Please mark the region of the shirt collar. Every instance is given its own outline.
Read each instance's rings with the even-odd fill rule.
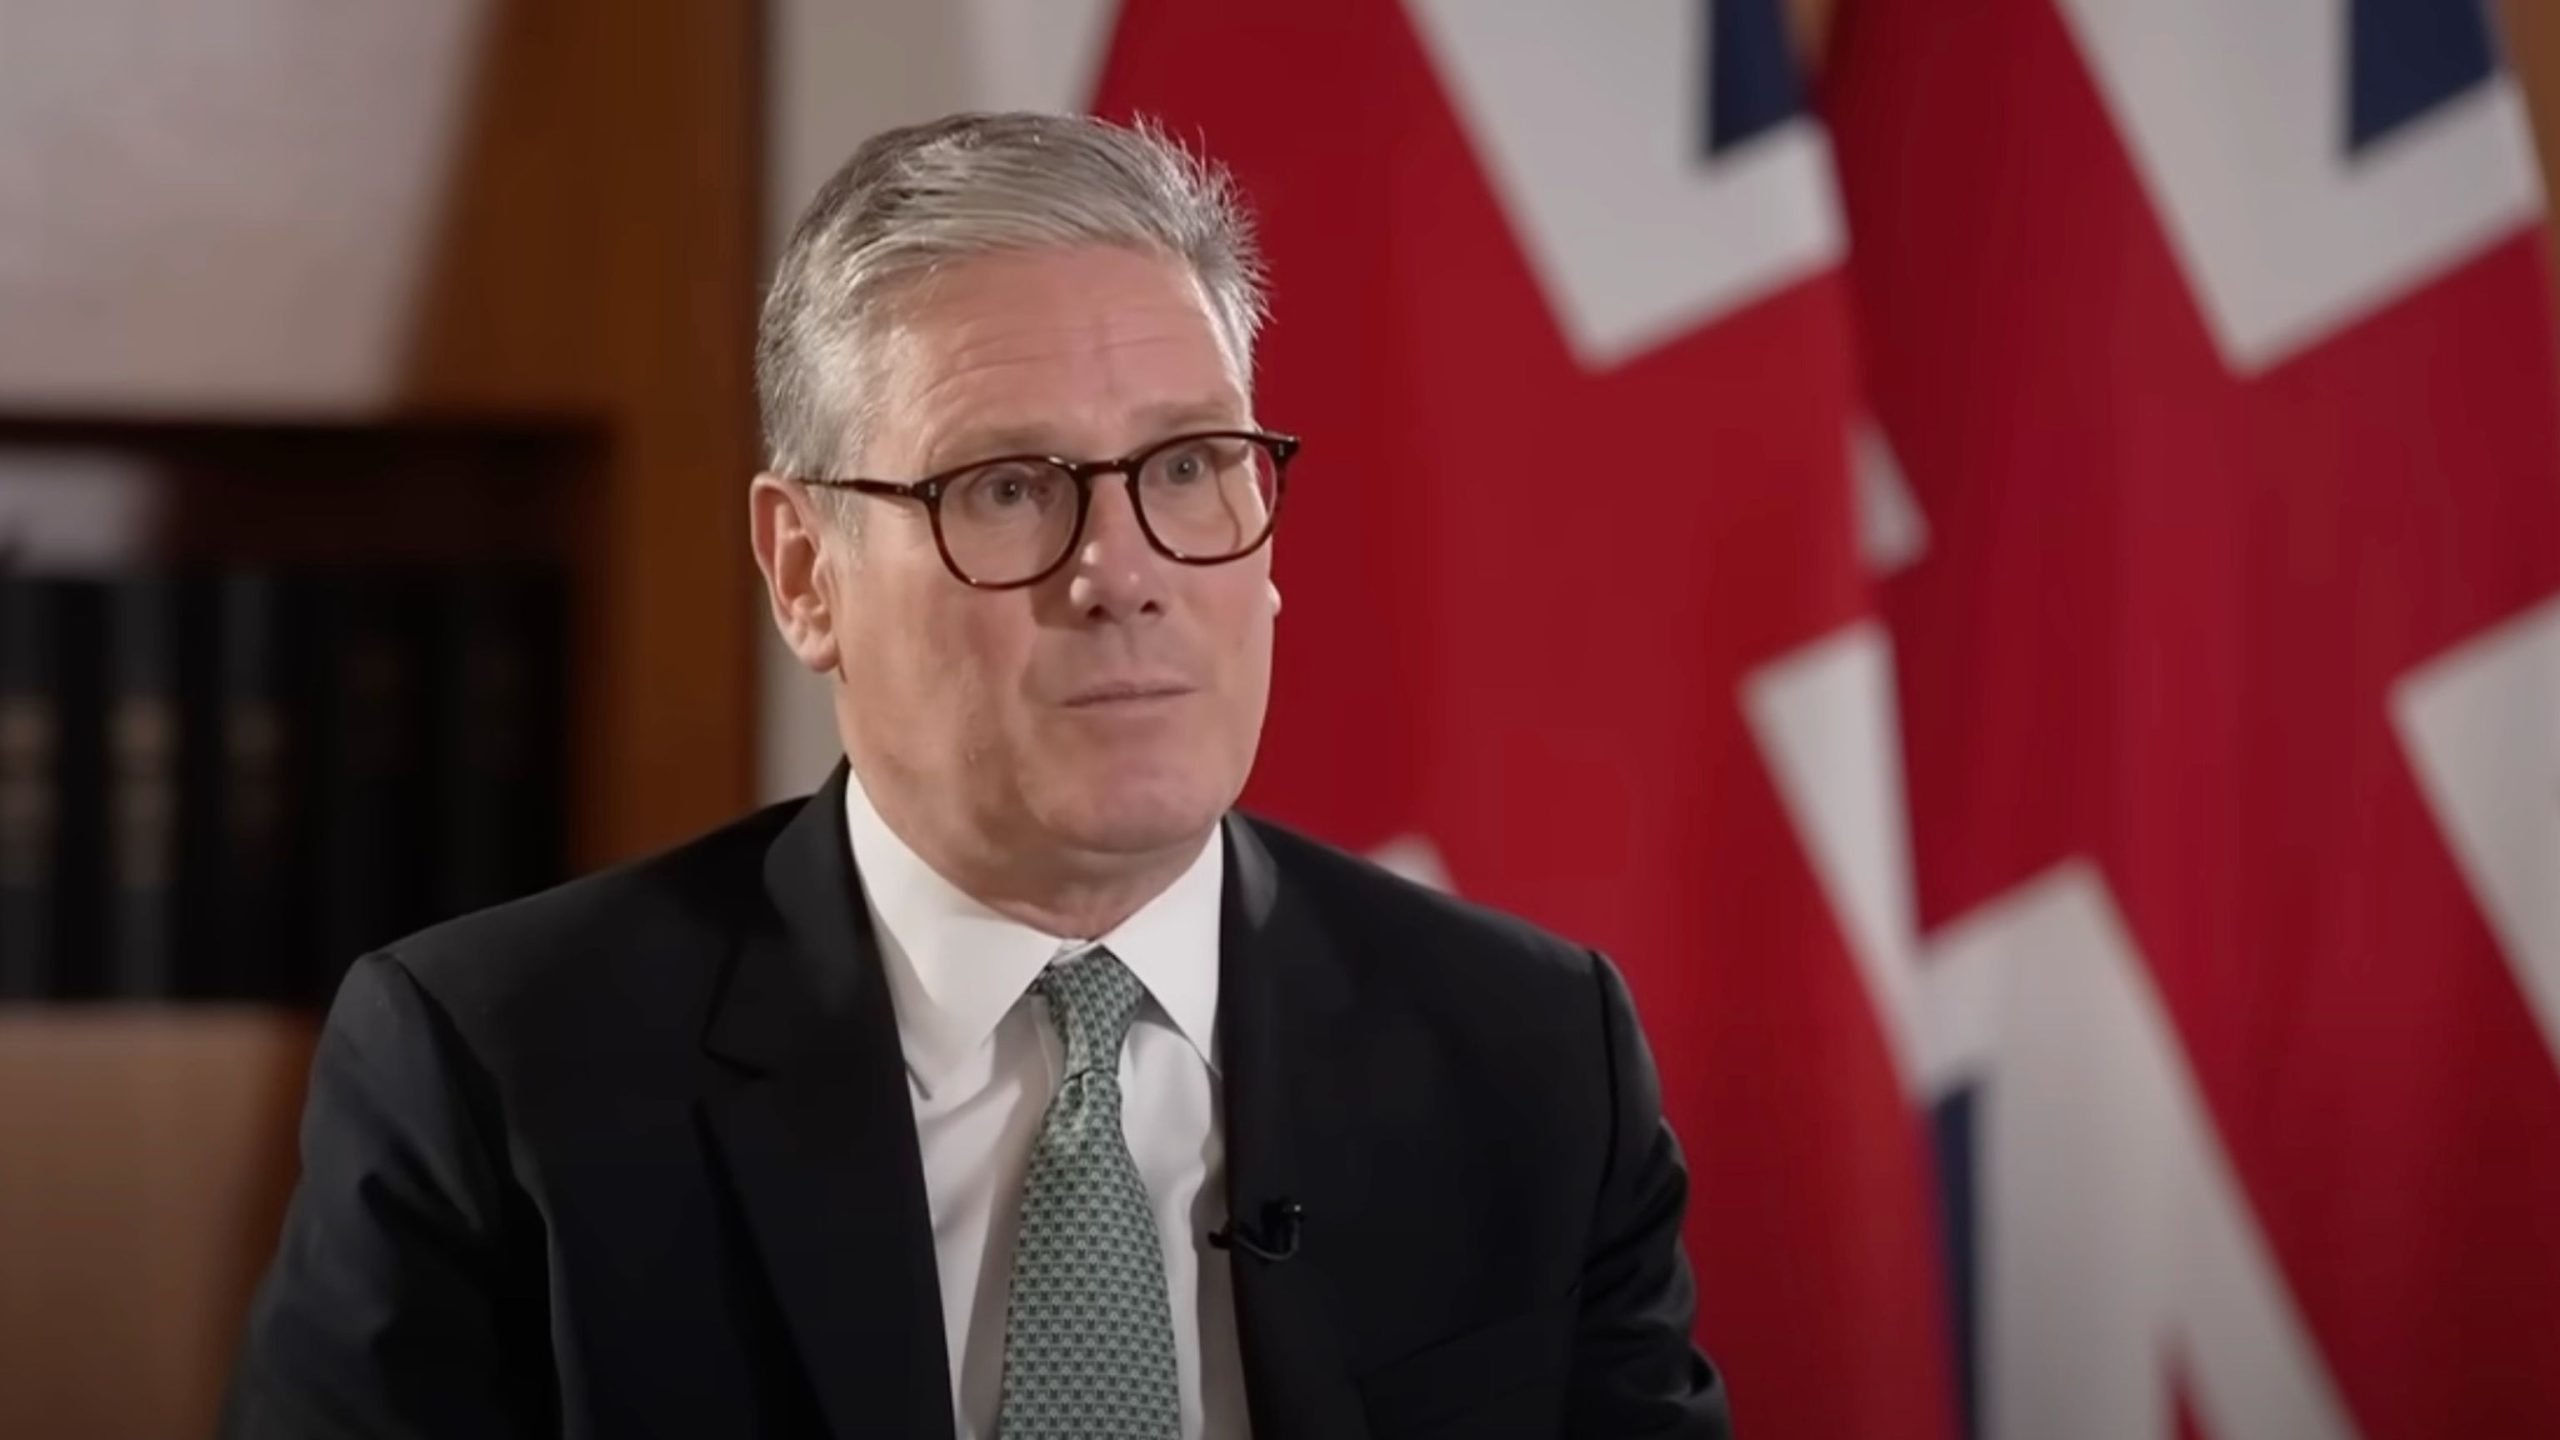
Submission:
[[[929,1099],[935,1083],[988,1042],[999,1022],[1058,954],[1082,948],[1092,937],[1057,937],[1011,919],[970,896],[935,871],[887,826],[867,797],[858,774],[849,774],[845,790],[849,840],[888,981],[908,1068]],[[1198,856],[1176,881],[1099,941],[1132,970],[1162,1013],[1215,1073],[1218,1065],[1216,1017],[1224,847],[1214,830]]]

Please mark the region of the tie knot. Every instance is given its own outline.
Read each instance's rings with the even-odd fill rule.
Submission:
[[[1095,1071],[1107,1079],[1116,1079],[1118,1056],[1128,1030],[1146,993],[1143,984],[1109,949],[1096,945],[1051,962],[1034,986],[1046,999],[1066,1052],[1066,1076]]]

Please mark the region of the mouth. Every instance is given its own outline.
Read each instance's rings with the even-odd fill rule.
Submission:
[[[1064,702],[1065,708],[1082,710],[1141,704],[1176,698],[1192,693],[1192,686],[1170,681],[1118,681],[1089,686],[1070,694]]]

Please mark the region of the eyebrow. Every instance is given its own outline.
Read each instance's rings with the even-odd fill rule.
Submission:
[[[1001,425],[961,432],[950,442],[933,448],[930,468],[937,471],[984,460],[1016,455],[1065,455],[1069,448],[1058,443],[1055,426],[1035,422]],[[1162,438],[1189,428],[1227,429],[1249,427],[1249,419],[1238,415],[1232,401],[1203,399],[1152,404],[1137,410],[1135,418],[1142,431]]]

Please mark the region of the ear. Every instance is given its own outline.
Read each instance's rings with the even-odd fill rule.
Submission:
[[[833,629],[833,579],[823,562],[826,544],[838,538],[817,511],[805,489],[768,474],[756,476],[749,495],[752,546],[765,583],[775,624],[790,651],[812,672],[827,673],[836,670],[840,657]]]

